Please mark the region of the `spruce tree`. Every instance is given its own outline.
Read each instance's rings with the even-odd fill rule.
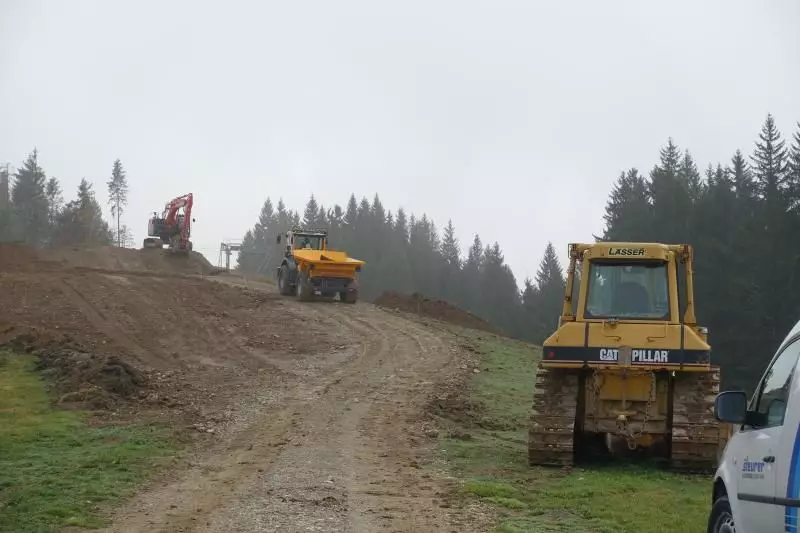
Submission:
[[[41,245],[46,241],[48,234],[48,205],[46,191],[46,176],[38,161],[38,150],[34,149],[16,173],[11,193],[11,197],[15,219],[19,227],[19,231],[22,241],[35,245]]]
[[[638,172],[637,168],[631,168],[626,172],[622,172],[614,186],[607,202],[604,215],[605,227],[603,240],[613,241],[626,240],[648,240],[653,225],[652,208],[649,197],[647,181]]]
[[[64,203],[62,190],[56,177],[51,177],[47,182],[45,189],[45,193],[48,204],[48,223],[51,233],[55,226],[59,215]]]
[[[766,203],[767,211],[771,211],[774,216],[780,205],[780,193],[787,181],[787,149],[779,131],[771,114],[768,114],[763,125],[751,159],[754,163],[753,168],[759,193]]]
[[[95,197],[92,185],[84,177],[79,184],[77,198],[66,205],[59,215],[55,229],[54,242],[59,245],[107,245],[112,243],[115,238],[107,223],[102,217],[102,210]]]
[[[558,259],[556,251],[551,242],[547,243],[541,263],[535,277],[536,295],[533,326],[536,342],[541,342],[554,331],[557,326],[562,307],[565,290],[565,282],[563,270]]]
[[[121,247],[123,244],[123,235],[121,229],[121,216],[127,206],[128,198],[128,189],[127,178],[120,159],[116,159],[113,164],[111,177],[107,183],[108,191],[108,202],[111,207],[111,213],[116,225],[116,244]]]
[[[797,122],[797,129],[792,136],[792,143],[788,153],[787,162],[787,185],[790,208],[796,212],[800,211],[800,122]]]
[[[312,228],[316,226],[318,222],[319,210],[319,205],[316,200],[313,194],[312,194],[306,205],[303,217],[303,225],[307,227]]]
[[[7,242],[13,240],[14,230],[13,226],[12,209],[10,191],[10,174],[8,169],[8,165],[0,168],[0,242]]]

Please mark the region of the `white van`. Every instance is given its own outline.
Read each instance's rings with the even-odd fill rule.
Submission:
[[[800,380],[797,369],[800,352],[800,321],[781,344],[763,375],[749,404],[745,393],[740,391],[726,391],[719,394],[715,402],[715,416],[720,421],[735,424],[735,431],[725,447],[714,480],[712,502],[707,531],[711,533],[778,533],[798,531],[798,518],[800,514]]]

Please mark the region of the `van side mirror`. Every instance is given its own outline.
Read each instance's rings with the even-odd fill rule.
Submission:
[[[724,391],[715,397],[714,411],[714,415],[719,421],[732,424],[741,424],[746,421],[747,413],[747,395],[742,391]]]
[[[280,244],[281,240],[281,236],[280,233],[277,237],[277,244]]]

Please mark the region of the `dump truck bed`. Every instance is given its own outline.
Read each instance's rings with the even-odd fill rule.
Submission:
[[[306,263],[311,266],[310,273],[310,277],[343,277],[352,278],[355,271],[366,263],[360,260],[349,257],[345,252],[328,250],[316,250],[300,249],[293,251],[293,256],[298,263]]]

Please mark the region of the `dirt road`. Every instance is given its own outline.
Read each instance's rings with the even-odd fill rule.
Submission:
[[[450,342],[425,327],[367,305],[305,304],[302,311],[309,319],[335,331],[344,348],[312,359],[280,360],[284,374],[267,384],[240,409],[236,420],[213,448],[195,459],[192,467],[175,479],[147,490],[121,509],[109,531],[286,532],[305,531],[350,532],[395,531],[400,532],[485,531],[461,510],[450,508],[443,497],[446,479],[421,468],[435,444],[421,420],[424,404],[438,381],[452,369],[458,350]]]

